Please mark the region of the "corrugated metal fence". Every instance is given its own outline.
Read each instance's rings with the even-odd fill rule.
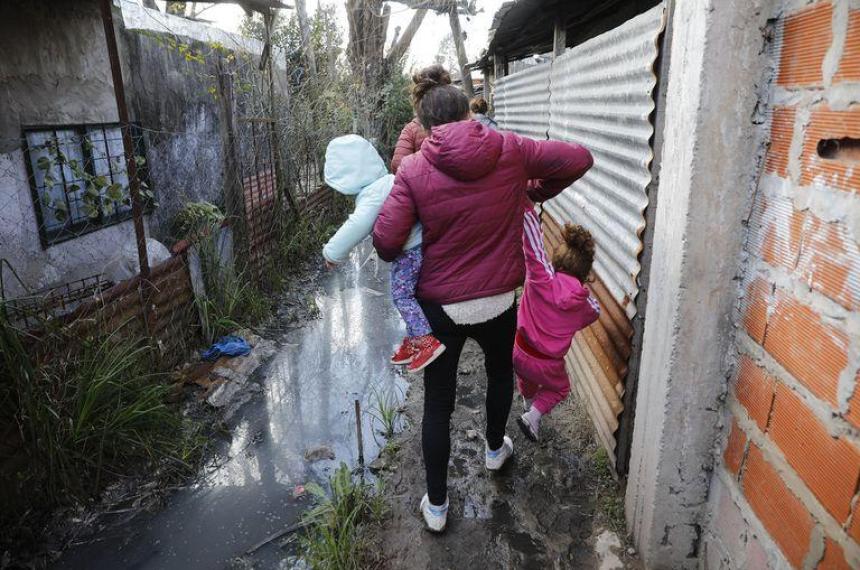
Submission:
[[[546,204],[545,227],[550,248],[559,244],[560,226],[567,222],[580,223],[591,231],[598,243],[595,264],[596,281],[590,287],[604,309],[599,322],[577,336],[567,357],[568,369],[580,397],[586,401],[602,442],[614,460],[619,416],[623,409],[622,399],[633,330],[631,320],[636,312],[635,299],[638,292],[639,258],[645,224],[644,211],[648,203],[646,188],[651,179],[650,166],[653,155],[650,141],[654,130],[649,118],[655,106],[653,94],[657,79],[653,68],[658,55],[658,40],[665,24],[663,4],[571,49],[552,62],[536,66],[498,80],[494,97],[497,119],[502,128],[534,137],[573,141],[583,144],[594,154],[595,165],[583,179]]]

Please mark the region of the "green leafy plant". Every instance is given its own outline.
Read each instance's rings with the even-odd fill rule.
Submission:
[[[28,498],[26,508],[86,500],[117,475],[132,474],[145,462],[158,462],[167,470],[186,473],[191,469],[199,444],[192,430],[186,430],[179,410],[167,403],[167,397],[172,388],[163,375],[151,373],[152,349],[140,343],[123,339],[117,333],[107,336],[78,339],[75,330],[64,331],[73,341],[67,342],[31,339],[26,349],[22,334],[0,312],[0,350],[3,356],[0,372],[0,392],[3,411],[11,417],[21,442],[14,473],[0,471],[0,479],[10,482]],[[69,347],[62,353],[39,357],[40,352],[54,349],[54,345]],[[0,517],[11,516],[16,509],[11,509]]]
[[[375,567],[380,563],[367,532],[367,525],[382,520],[387,510],[381,489],[354,477],[346,464],[342,463],[329,482],[329,493],[316,483],[309,483],[305,487],[315,498],[318,504],[303,517],[308,529],[301,540],[301,548],[304,559],[315,569],[361,570]]]
[[[400,399],[397,392],[394,390],[383,391],[375,387],[372,392],[373,398],[373,408],[367,413],[380,424],[379,434],[386,439],[390,438],[395,434],[399,424],[400,414]]]
[[[186,203],[175,216],[173,222],[174,231],[177,238],[197,240],[218,228],[224,219],[224,215],[218,206],[206,201]]]

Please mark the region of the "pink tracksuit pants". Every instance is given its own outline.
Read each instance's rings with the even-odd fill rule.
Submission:
[[[514,349],[513,358],[514,369],[517,376],[517,387],[522,396],[533,401],[533,406],[543,415],[548,413],[570,394],[570,381],[565,368],[564,360],[559,358],[539,357],[528,353],[516,344]]]

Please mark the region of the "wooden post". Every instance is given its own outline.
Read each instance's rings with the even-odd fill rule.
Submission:
[[[355,409],[356,425],[358,448],[358,458],[359,466],[363,468],[364,466],[364,460],[363,439],[362,430],[361,413],[360,402],[357,398],[354,402]]]
[[[501,52],[495,52],[493,56],[494,68],[494,81],[498,82],[497,81],[507,75],[507,59],[505,55]]]
[[[225,207],[225,213],[233,233],[233,261],[238,271],[242,269],[240,261],[248,259],[250,252],[248,246],[246,232],[246,223],[241,171],[241,163],[239,157],[236,136],[233,87],[233,73],[225,72],[219,60],[218,67],[218,77],[219,99],[221,110],[221,128],[225,174],[223,178]]]
[[[455,44],[464,92],[470,99],[474,97],[474,89],[470,72],[468,66],[468,62],[463,41],[463,36],[456,6],[449,11],[449,18],[453,39]]]
[[[563,54],[566,48],[566,29],[563,18],[560,16],[556,18],[554,25],[553,46],[553,59],[555,59]]]
[[[274,23],[274,15],[270,8],[264,15],[265,40],[269,48],[269,55],[267,62],[269,97],[269,113],[270,117],[269,128],[271,147],[274,160],[274,165],[276,184],[276,200],[280,200],[281,192],[286,196],[289,207],[294,215],[299,215],[298,208],[289,186],[289,180],[287,180],[281,152],[279,137],[277,130],[278,122],[276,118],[276,110],[274,50],[271,40],[271,33]],[[289,83],[286,88],[289,90]]]

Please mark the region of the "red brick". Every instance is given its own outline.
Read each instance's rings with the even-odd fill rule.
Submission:
[[[779,447],[789,463],[825,508],[839,521],[847,520],[851,509],[851,501],[860,478],[860,452],[850,443],[840,438],[831,437],[826,428],[816,417],[803,401],[786,386],[778,384],[768,431],[771,438]]]
[[[766,158],[765,168],[768,173],[773,173],[784,178],[788,177],[788,167],[795,122],[796,112],[793,107],[775,106],[771,118],[770,146]]]
[[[850,157],[829,159],[819,156],[818,149],[819,142],[826,139],[858,138],[860,131],[860,106],[855,105],[843,111],[833,111],[824,105],[814,109],[805,133],[802,154],[801,184],[806,186],[814,183],[853,193],[860,187],[860,169],[855,158]]]
[[[852,232],[843,224],[835,222],[826,223],[812,214],[808,214],[804,230],[797,267],[801,279],[808,285],[849,310],[860,310],[860,248]]]
[[[824,323],[814,310],[784,293],[778,291],[775,310],[768,320],[764,344],[765,349],[789,372],[818,397],[837,407],[837,392],[839,377],[847,364],[846,350],[850,339],[847,334]]]
[[[770,301],[772,286],[761,277],[757,277],[748,286],[743,305],[743,321],[744,327],[752,338],[759,344],[763,344],[767,325],[768,308]]]
[[[821,85],[823,81],[822,65],[833,38],[831,26],[832,11],[833,7],[830,3],[819,3],[809,8],[802,10],[787,17],[784,23],[780,67],[777,81],[780,86],[806,86]]]
[[[746,409],[750,416],[763,432],[766,428],[774,397],[774,379],[767,374],[763,368],[757,365],[748,356],[742,356],[739,367],[735,390],[736,398]]]
[[[849,21],[843,54],[839,64],[839,68],[834,78],[834,83],[849,81],[860,81],[860,10],[853,10],[849,12]]]
[[[801,566],[809,547],[814,523],[812,517],[801,502],[787,487],[776,471],[764,458],[761,452],[755,445],[751,445],[748,454],[743,479],[743,490],[749,504],[793,567],[797,568]]]
[[[845,558],[844,552],[841,546],[830,538],[826,539],[824,556],[817,566],[817,570],[851,570]]]
[[[737,476],[740,471],[743,461],[747,439],[746,435],[738,425],[736,420],[733,418],[730,432],[726,448],[724,454],[724,459],[726,467],[730,473]]]

